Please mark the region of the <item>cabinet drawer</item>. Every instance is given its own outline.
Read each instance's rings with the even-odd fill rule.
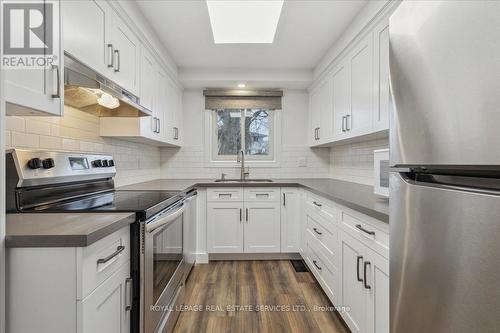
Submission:
[[[280,188],[264,188],[252,187],[250,188],[245,188],[244,195],[245,201],[258,201],[273,202],[280,201]]]
[[[366,221],[359,216],[346,211],[342,211],[341,214],[342,227],[346,233],[359,240],[371,248],[387,258],[389,254],[389,234],[386,232],[378,228],[372,223]]]
[[[308,214],[306,215],[307,223],[307,228],[311,236],[313,241],[320,247],[331,264],[337,265],[337,244],[338,232],[337,228],[332,228],[333,230],[325,228],[320,222],[314,219],[314,217]]]
[[[208,188],[207,191],[207,201],[243,201],[243,189],[241,188]]]
[[[337,268],[326,263],[324,258],[319,252],[317,248],[313,243],[308,243],[308,262],[309,266],[319,282],[323,288],[323,289],[333,303],[338,302],[335,298],[337,296],[338,274]]]
[[[85,297],[121,267],[125,263],[130,259],[130,228],[126,227],[102,239],[88,247],[82,248],[82,263],[81,268],[82,270],[81,279],[82,277],[80,299]]]
[[[338,222],[338,209],[323,199],[309,194],[306,199],[306,209],[310,209],[318,213],[319,215],[328,220]]]

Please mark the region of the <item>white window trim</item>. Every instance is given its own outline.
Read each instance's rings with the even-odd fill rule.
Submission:
[[[214,125],[215,123],[213,119],[215,113],[211,110],[204,110],[204,125],[203,127],[205,131],[204,136],[204,161],[205,167],[214,167],[231,168],[240,166],[235,157],[234,160],[222,160],[224,159],[214,160],[213,155],[213,150],[215,146],[213,131],[215,131]],[[245,165],[252,168],[267,167],[281,167],[281,153],[281,110],[272,110],[275,113],[274,118],[273,130],[274,136],[274,147],[270,148],[274,150],[274,160],[245,160]]]

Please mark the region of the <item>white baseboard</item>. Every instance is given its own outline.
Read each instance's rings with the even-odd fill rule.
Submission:
[[[212,253],[214,254],[208,254],[208,258],[210,261],[217,260],[284,260],[297,259],[301,259],[301,255],[298,253],[216,253],[218,254]]]
[[[204,252],[200,253],[196,253],[196,264],[207,264],[209,262],[209,258],[208,253]]]

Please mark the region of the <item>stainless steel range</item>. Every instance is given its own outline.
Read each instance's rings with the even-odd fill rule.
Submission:
[[[190,221],[186,219],[184,213],[196,196],[196,191],[183,192],[173,191],[121,191],[115,189],[113,179],[116,173],[115,164],[112,156],[107,155],[44,151],[16,150],[7,151],[6,160],[7,187],[6,200],[7,212],[36,213],[81,211],[86,212],[135,212],[137,222],[131,225],[131,262],[133,282],[133,305],[131,309],[131,321],[132,332],[149,333],[170,331],[174,326],[178,312],[172,310],[172,306],[182,301],[185,280],[193,264],[192,257],[187,255],[185,247],[184,232]]]

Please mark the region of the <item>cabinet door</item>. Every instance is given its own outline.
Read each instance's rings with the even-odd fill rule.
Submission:
[[[375,100],[373,124],[376,131],[383,130],[387,130],[389,127],[390,93],[389,51],[389,25],[387,20],[383,20],[374,30],[374,74]]]
[[[240,202],[212,202],[207,204],[207,247],[209,253],[243,253],[243,204]]]
[[[134,94],[139,95],[139,83],[140,51],[141,46],[139,41],[133,33],[123,21],[115,14],[112,21],[112,40],[114,56],[114,63],[112,79],[117,83]]]
[[[341,232],[340,252],[341,254],[341,273],[342,271],[341,285],[342,305],[350,308],[350,311],[342,312],[342,316],[352,332],[366,332],[366,293],[363,284],[363,266],[365,258],[365,249],[362,243],[346,234]]]
[[[180,145],[182,140],[182,133],[181,129],[182,125],[182,94],[179,88],[172,82],[172,86],[171,86],[169,91],[172,105],[172,109],[171,116],[172,114],[171,123],[171,135],[173,142],[173,144]]]
[[[281,248],[280,241],[280,206],[279,202],[250,202],[245,204],[244,246],[244,252],[249,253],[257,253],[280,252]]]
[[[320,126],[320,119],[321,115],[319,106],[320,104],[319,97],[320,99],[320,89],[316,88],[310,92],[309,97],[309,116],[310,130],[309,139],[311,147],[318,144],[319,136],[318,138],[318,133]]]
[[[140,75],[140,104],[145,107],[152,111],[156,110],[155,109],[154,102],[154,98],[158,83],[156,79],[156,71],[157,67],[156,62],[153,57],[148,50],[144,47],[142,47],[141,52]]]
[[[109,32],[111,28],[111,21],[112,13],[110,8],[105,1],[86,0],[78,0],[74,1],[62,1],[63,32],[64,50],[80,61],[104,75],[112,64],[113,57],[112,46],[109,40]]]
[[[295,188],[282,188],[281,217],[281,252],[287,253],[288,252],[299,252],[300,243],[300,228],[301,206],[301,197],[299,189]]]
[[[93,291],[91,294],[81,301],[77,302],[78,319],[77,330],[78,333],[121,333],[130,332],[130,316],[131,294],[131,280],[128,280],[130,268],[129,262],[126,263],[114,274]]]
[[[349,76],[348,68],[346,63],[341,63],[334,71],[332,78],[333,102],[333,135],[334,139],[341,138],[346,132],[345,124],[346,120],[346,116],[350,113]]]
[[[364,264],[364,270],[366,267],[367,273],[366,272],[367,279],[366,284],[369,289],[365,290],[368,292],[367,309],[366,333],[389,333],[390,307],[389,290],[390,292],[389,275],[389,261],[372,250],[367,248],[367,258]]]
[[[61,26],[60,1],[51,1],[52,7],[46,5],[50,2],[43,2],[43,10],[47,11],[52,8],[53,21],[52,22],[53,35],[44,37],[53,38],[53,49],[51,54],[40,54],[39,56],[48,56],[53,55],[57,57],[56,64],[50,67],[35,69],[25,68],[7,69],[7,67],[3,67],[4,74],[6,110],[7,115],[37,115],[60,116],[63,112],[63,60],[61,49]],[[49,40],[40,40],[38,36],[33,36],[29,39],[30,47],[33,44],[37,46],[45,44],[49,44]],[[11,40],[11,47],[29,47],[22,42],[22,46],[16,44],[16,41]],[[42,21],[42,28],[46,23],[48,21]],[[15,11],[21,15],[24,11]],[[25,42],[29,38],[24,38]]]
[[[350,54],[349,58],[350,70],[351,94],[351,113],[347,115],[348,117],[346,125],[350,136],[356,136],[370,133],[373,125],[373,74],[373,35],[371,34],[364,38]]]
[[[328,142],[332,138],[333,126],[333,101],[332,78],[330,75],[321,86],[320,91],[320,128],[318,133],[319,141],[322,143]]]

